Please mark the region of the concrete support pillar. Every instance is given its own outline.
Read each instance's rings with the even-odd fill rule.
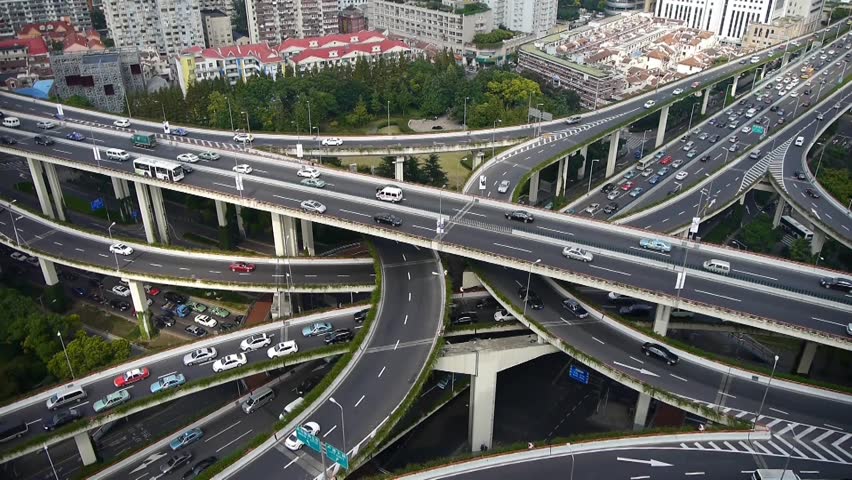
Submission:
[[[164,244],[169,244],[168,221],[166,214],[161,188],[156,186],[149,186],[150,196],[152,204],[159,235],[160,242]]]
[[[531,174],[530,178],[529,195],[529,205],[533,206],[537,203],[538,199],[538,194],[540,186],[540,171],[536,171]]]
[[[404,181],[404,177],[403,173],[404,169],[404,164],[405,156],[397,156],[395,163],[395,180],[400,182]]]
[[[703,117],[706,114],[710,96],[711,87],[708,87],[704,89],[704,93],[702,102],[701,111],[700,112]]]
[[[302,250],[307,252],[308,256],[315,256],[315,248],[312,224],[313,221],[301,219],[301,226]]]
[[[114,191],[115,197],[120,203],[120,213],[123,220],[127,220],[127,216],[129,215],[129,206],[125,200],[130,196],[130,192],[128,182],[127,180],[113,177],[111,179]]]
[[[764,79],[766,75],[766,71],[767,69],[765,65],[764,68],[761,69],[761,72],[759,76],[759,81],[765,80]]]
[[[634,419],[634,431],[639,431],[644,429],[647,422],[647,418],[651,399],[650,395],[649,395],[640,391],[635,410]]]
[[[31,175],[43,214],[54,220],[55,218],[50,197],[44,177],[44,169],[41,161],[29,158],[27,158]]]
[[[737,97],[736,96],[736,92],[740,75],[736,75],[733,79],[730,95],[733,98]]]
[[[797,374],[808,375],[813,362],[818,345],[816,342],[807,341],[803,343],[802,350],[800,354],[799,361],[796,371]]]
[[[271,314],[272,320],[277,320],[283,318],[287,318],[293,316],[293,308],[292,295],[288,292],[277,292],[273,294],[273,302],[271,308]]]
[[[660,119],[659,121],[655,144],[655,148],[660,147],[664,142],[669,109],[668,105],[661,109],[660,114]]]
[[[653,331],[658,334],[664,336],[666,335],[671,313],[672,307],[658,303],[656,310]]]
[[[136,281],[129,281],[128,285],[131,295],[132,304],[137,317],[140,333],[143,339],[151,339],[151,314],[147,302],[147,297],[145,292],[143,283]]]
[[[582,163],[578,171],[577,176],[577,180],[582,180],[585,175],[585,168],[588,155],[588,146],[583,146],[580,150],[580,154],[582,157]]]
[[[44,163],[43,165],[49,185],[58,219],[64,221],[66,220],[64,198],[62,191],[60,182],[57,174],[55,165],[50,163]]]
[[[479,356],[477,363],[477,370],[476,375],[472,376],[470,382],[469,419],[468,437],[471,443],[471,448],[473,452],[481,451],[483,445],[488,449],[492,447],[494,415],[495,410],[498,362],[494,361],[494,356]],[[484,357],[492,361],[483,360]]]
[[[782,68],[788,64],[791,54],[788,52],[782,56],[782,62],[781,66]]]
[[[614,173],[616,164],[616,160],[619,148],[620,130],[619,130],[610,135],[610,142],[605,174],[605,178],[609,178]]]
[[[242,239],[246,239],[246,233],[243,219],[241,215],[241,211],[242,207],[239,205],[235,205],[235,209],[238,229],[239,234]]]
[[[280,214],[272,213],[272,226],[276,256],[284,256],[293,257],[298,254],[298,249],[295,224],[294,219]]]
[[[773,219],[773,228],[777,228],[780,224],[780,220],[786,207],[786,201],[782,198],[779,197],[778,202],[775,209]]]
[[[58,284],[58,276],[56,270],[55,265],[52,261],[46,260],[39,256],[38,259],[43,275],[45,282],[47,286],[52,286]]]
[[[136,192],[139,205],[139,209],[142,219],[147,241],[149,243],[156,243],[155,222],[153,215],[149,193],[146,185],[139,182],[134,182]]]
[[[220,227],[225,227],[228,225],[227,218],[227,205],[224,201],[215,200],[215,206],[217,215],[218,225]]]
[[[97,459],[91,439],[87,431],[75,434],[74,439],[84,467],[95,463]]]
[[[560,196],[564,187],[564,181],[565,183],[564,174],[565,167],[567,164],[567,158],[563,157],[559,161],[557,169],[557,180],[556,185],[555,196]]]
[[[813,231],[813,236],[810,243],[811,247],[811,255],[818,255],[821,251],[825,243],[826,239],[825,233],[814,226]]]
[[[746,195],[741,195],[739,198],[739,205],[743,206],[744,204],[745,206],[745,201]]]

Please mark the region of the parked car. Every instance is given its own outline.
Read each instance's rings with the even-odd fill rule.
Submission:
[[[209,333],[202,328],[196,325],[188,325],[184,330],[191,335],[197,337],[201,337],[205,336]]]
[[[514,316],[504,309],[500,309],[495,312],[494,317],[494,321],[497,322],[512,321],[516,320]]]
[[[212,328],[216,327],[218,321],[214,319],[207,315],[200,314],[195,316],[194,321],[199,324],[205,327]]]
[[[130,296],[130,291],[128,287],[121,285],[117,285],[113,287],[112,287],[111,291],[115,294],[124,297],[126,297]]]

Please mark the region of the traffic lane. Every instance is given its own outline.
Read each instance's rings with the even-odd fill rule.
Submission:
[[[251,273],[233,272],[226,260],[213,260],[187,255],[172,255],[137,249],[130,256],[109,253],[110,241],[106,238],[99,240],[53,228],[30,213],[15,215],[15,223],[9,219],[0,220],[0,231],[11,240],[17,239],[12,224],[17,228],[17,236],[24,245],[68,260],[89,263],[120,272],[182,278],[191,277],[198,280],[220,282],[254,284],[260,283],[273,284],[317,285],[330,284],[369,284],[374,282],[373,265],[366,264],[342,265],[326,264],[309,265],[301,264],[294,265],[262,263],[256,264],[256,270]],[[239,258],[235,253],[235,260]]]
[[[183,354],[168,357],[154,364],[145,365],[150,371],[150,377],[126,388],[131,395],[131,401],[150,396],[149,386],[159,378],[175,373],[183,373],[188,383],[217,375],[212,369],[213,361],[188,367],[183,364]],[[28,433],[19,439],[7,443],[10,447],[45,433],[41,425],[53,415],[42,401],[14,411],[5,416],[33,424]],[[79,410],[85,418],[95,416],[92,406],[95,402],[108,394],[118,390],[113,384],[114,376],[97,380],[91,383],[83,385],[87,395],[86,400],[71,407]],[[300,329],[305,323],[298,323],[292,327],[288,326],[286,334],[297,342],[300,352],[309,351],[326,346],[322,337],[303,337],[294,329]],[[248,335],[240,335],[233,339],[229,339],[213,345],[217,350],[217,359],[233,353],[240,353],[240,342]],[[327,320],[335,328],[353,328],[354,321],[351,315],[336,315],[332,312]],[[266,355],[267,347],[246,354],[248,364],[269,360]],[[276,325],[262,331],[271,335],[274,343],[280,342],[281,325]],[[134,364],[141,360],[137,359]]]
[[[559,456],[551,456],[540,459],[487,467],[478,470],[459,473],[448,473],[439,477],[444,479],[485,480],[508,480],[522,478],[566,478],[566,472],[573,470],[576,479],[589,479],[600,478],[601,472],[606,471],[608,479],[617,480],[651,479],[656,480],[682,480],[686,478],[703,478],[741,480],[750,480],[753,470],[760,468],[789,469],[798,473],[803,480],[819,478],[841,478],[848,475],[848,464],[791,458],[785,455],[772,455],[750,454],[743,448],[738,452],[719,450],[686,450],[674,444],[644,447],[611,448],[590,452],[567,453]],[[665,463],[670,466],[651,466],[651,460]]]

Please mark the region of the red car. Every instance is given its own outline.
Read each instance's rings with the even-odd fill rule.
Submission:
[[[667,155],[660,160],[660,164],[662,165],[666,165],[670,164],[673,160],[673,158],[671,155]]]
[[[145,292],[149,295],[153,296],[157,296],[161,291],[157,288],[149,285],[145,285],[144,288]]]
[[[695,81],[691,83],[691,88],[697,88],[702,84],[698,81]]]
[[[146,367],[129,370],[122,375],[114,379],[114,386],[118,388],[124,387],[148,378],[150,375],[150,370]]]
[[[254,264],[243,262],[235,262],[230,265],[230,270],[234,272],[241,272],[248,273],[252,272],[257,268]]]
[[[634,184],[632,181],[628,181],[621,185],[621,190],[626,191],[628,191],[633,188]]]

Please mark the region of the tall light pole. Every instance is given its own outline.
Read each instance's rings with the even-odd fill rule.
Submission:
[[[248,141],[242,145],[250,145],[252,140],[250,127],[249,116],[248,112],[242,111],[240,113],[245,115],[246,121],[246,130],[248,137]]]
[[[108,232],[110,239],[111,244],[114,243],[113,238],[111,233],[111,229],[116,225],[116,222],[112,222],[108,227]],[[119,263],[117,258],[117,254],[114,250],[113,252],[115,260],[116,268],[117,272],[118,271],[120,270]]]
[[[496,126],[498,123],[502,123],[502,119],[498,119],[494,121],[494,122],[492,130],[492,156],[491,158],[493,159],[495,155],[495,146],[494,146],[496,130]]]
[[[318,148],[319,161],[320,165],[322,163],[321,142],[320,138],[319,137],[319,126],[311,126],[311,132],[309,133],[313,134],[313,130],[316,129],[316,136]]]
[[[309,135],[312,134],[313,130],[313,126],[311,118],[311,113],[310,100],[307,100],[308,116],[309,131]]]
[[[688,124],[687,134],[689,134],[691,130],[691,127],[695,108],[698,104],[696,101],[692,106],[691,112]]]
[[[542,134],[541,128],[542,116],[542,112],[541,107],[545,104],[541,103],[537,103],[538,117],[538,135]]]
[[[20,241],[18,231],[16,227],[15,220],[15,215],[12,209],[12,204],[16,203],[17,199],[14,199],[9,202],[8,207],[13,228],[15,235],[16,243],[19,247],[20,245]]]
[[[590,191],[592,180],[592,175],[593,171],[594,163],[600,161],[600,159],[593,159],[590,166],[589,178],[589,182],[587,191],[587,195]]]
[[[644,157],[644,146],[646,139],[646,135],[650,130],[650,129],[643,131],[643,138],[642,143],[640,147],[640,159]]]
[[[391,131],[390,128],[390,102],[388,99],[387,104],[387,126],[388,134],[389,136]]]
[[[231,127],[231,131],[235,131],[234,123],[233,119],[231,106],[229,97],[226,97],[227,104],[228,106],[229,118]]]
[[[329,397],[329,401],[339,407],[341,414],[341,424],[343,443],[343,448],[342,450],[345,456],[347,454],[346,443],[345,430],[345,426],[344,411],[342,405],[336,401],[333,397]]]
[[[128,118],[132,118],[132,115],[129,102],[129,99],[127,95],[127,94],[126,90],[124,93],[124,97],[126,102],[126,105],[128,113]]]
[[[55,480],[59,480],[59,477],[52,460],[51,456],[50,456],[47,444],[45,444],[43,448],[47,457],[52,471],[54,475]]]
[[[573,480],[574,468],[575,463],[574,450],[572,445],[569,441],[569,443],[566,443],[566,446],[570,448],[571,460],[571,468],[569,480]]]
[[[59,337],[66,359],[68,368],[73,380],[75,380],[75,377],[67,351],[63,338],[61,334],[61,331],[57,331],[57,336]]]
[[[463,131],[467,130],[466,120],[467,108],[467,103],[469,99],[469,97],[465,97],[464,101],[464,105],[463,124]]]
[[[821,150],[820,155],[817,166],[814,173],[814,178],[817,179],[824,153],[827,146],[827,144],[823,144]],[[818,127],[817,130],[818,132]]]
[[[528,280],[525,293],[523,315],[525,316],[527,308],[529,297],[529,290],[531,282],[531,278],[532,268],[542,260],[538,258],[530,267],[528,275]]]
[[[768,382],[758,411],[753,424],[753,430],[755,429],[767,396],[775,371],[779,357],[778,355],[774,355],[774,361],[772,371]]]

